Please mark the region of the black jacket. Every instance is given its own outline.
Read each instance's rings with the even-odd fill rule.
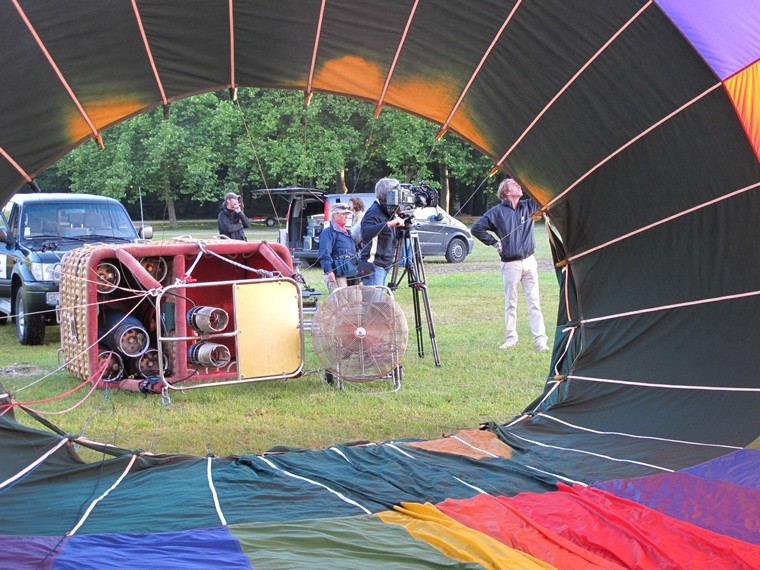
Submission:
[[[243,212],[237,212],[230,210],[224,205],[220,210],[218,217],[218,230],[220,235],[224,235],[237,240],[247,241],[244,229],[250,227],[250,222]]]
[[[501,239],[502,247],[500,254],[501,260],[505,262],[524,259],[533,254],[535,249],[534,228],[534,222],[530,217],[538,208],[537,204],[531,198],[519,200],[517,207],[513,208],[511,202],[506,200],[488,210],[471,228],[472,235],[487,245],[491,246]],[[495,238],[487,232],[493,232],[498,237]]]
[[[362,247],[360,259],[386,269],[392,266],[395,253],[397,228],[388,228],[386,224],[392,216],[385,207],[378,202],[373,202],[362,218],[361,225],[362,242],[366,245]]]

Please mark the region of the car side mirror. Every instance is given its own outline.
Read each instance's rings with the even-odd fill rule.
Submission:
[[[153,230],[152,226],[140,226],[137,231],[140,238],[148,240],[153,238]]]

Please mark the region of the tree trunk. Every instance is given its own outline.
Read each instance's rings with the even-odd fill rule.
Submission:
[[[345,179],[345,169],[341,169],[341,170],[337,172],[335,177],[337,193],[346,194],[348,191]]]
[[[440,207],[446,211],[447,213],[450,212],[450,188],[448,171],[447,167],[444,163],[440,163],[440,174],[441,190],[439,203]]]
[[[167,179],[164,185],[164,198],[166,206],[170,227],[177,228],[178,226],[175,207],[174,201],[171,195],[170,190],[170,185]]]

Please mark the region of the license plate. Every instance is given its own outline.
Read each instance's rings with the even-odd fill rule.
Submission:
[[[58,306],[60,303],[60,293],[58,292],[49,292],[47,293],[46,294],[46,301],[48,305],[54,306]]]

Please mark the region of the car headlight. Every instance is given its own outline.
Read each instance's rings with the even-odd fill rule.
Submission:
[[[45,263],[31,262],[31,271],[34,278],[39,281],[49,281],[60,282],[60,272],[61,268],[60,263]]]

